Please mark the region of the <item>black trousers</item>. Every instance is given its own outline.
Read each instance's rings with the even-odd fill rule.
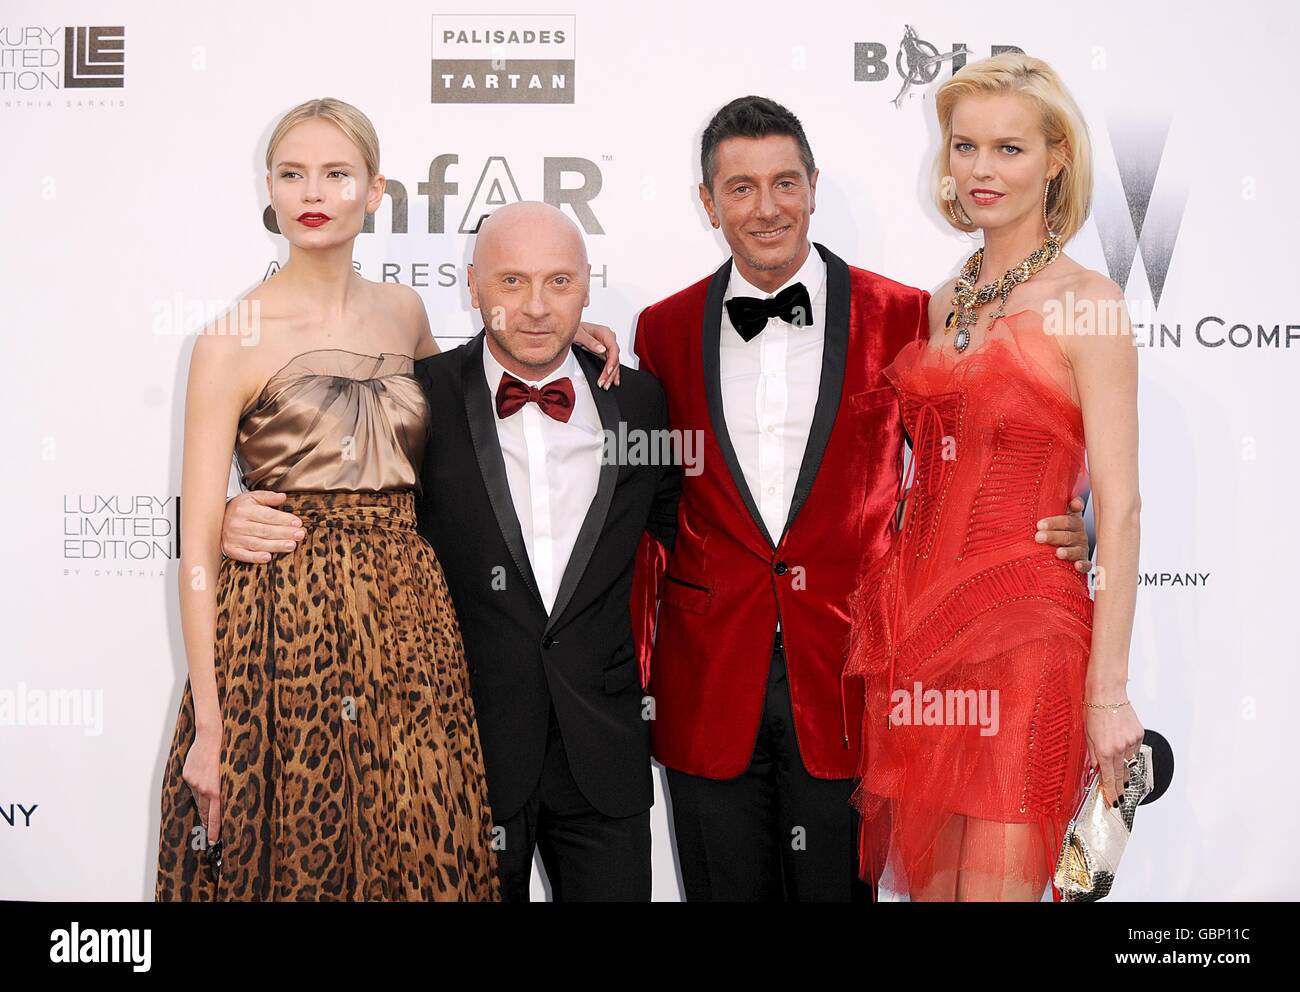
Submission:
[[[560,730],[552,707],[542,772],[536,789],[516,814],[494,825],[504,828],[505,849],[497,851],[503,901],[528,902],[533,852],[539,849],[554,901],[649,901],[651,893],[651,842],[649,810],[623,818],[607,817],[589,804],[572,778]]]
[[[816,779],[807,772],[797,746],[781,634],[777,632],[761,720],[751,763],[746,771],[732,780],[715,780],[668,770],[677,852],[688,901],[871,901],[871,888],[858,880],[856,838],[857,814],[849,804],[855,779]]]

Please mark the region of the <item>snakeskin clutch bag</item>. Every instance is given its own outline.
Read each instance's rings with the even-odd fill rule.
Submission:
[[[1118,809],[1103,800],[1099,774],[1095,770],[1079,808],[1066,830],[1054,875],[1053,883],[1065,902],[1095,901],[1105,897],[1111,889],[1117,868],[1131,831],[1136,808],[1154,788],[1151,747],[1143,744],[1139,750],[1137,764],[1129,770],[1128,786],[1121,797]]]

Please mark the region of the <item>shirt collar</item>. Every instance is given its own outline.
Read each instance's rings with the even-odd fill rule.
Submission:
[[[821,290],[825,277],[825,264],[815,246],[810,243],[808,255],[800,269],[784,284],[772,293],[767,293],[754,287],[741,275],[737,266],[733,263],[726,296],[727,300],[736,296],[751,296],[760,299],[770,298],[796,282],[802,282],[808,291],[810,299],[815,300]]]
[[[565,376],[576,382],[581,372],[571,347],[567,352],[562,364],[541,380],[531,380],[507,371],[494,356],[488,344],[486,332],[482,351],[485,374],[490,389],[494,394],[500,383],[503,374],[509,374],[531,386],[541,387]]]

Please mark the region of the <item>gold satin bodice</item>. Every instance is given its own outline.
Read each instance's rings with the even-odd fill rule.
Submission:
[[[235,453],[245,488],[281,491],[379,491],[417,488],[429,427],[429,407],[414,372],[414,358],[396,353],[365,355],[340,349],[317,349],[296,355],[268,380],[259,396],[240,416]]]

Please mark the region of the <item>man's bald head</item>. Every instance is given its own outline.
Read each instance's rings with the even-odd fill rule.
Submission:
[[[481,223],[474,246],[473,264],[480,269],[499,259],[501,253],[516,254],[520,246],[531,243],[543,246],[548,253],[557,258],[572,254],[573,264],[585,272],[588,262],[584,239],[577,225],[558,208],[539,201],[520,201],[497,209]]]
[[[479,310],[488,333],[488,343],[496,359],[515,375],[537,381],[562,363],[581,322],[583,308],[589,303],[590,270],[583,238],[577,226],[558,209],[545,203],[526,201],[501,207],[480,224],[469,275],[472,305]]]

